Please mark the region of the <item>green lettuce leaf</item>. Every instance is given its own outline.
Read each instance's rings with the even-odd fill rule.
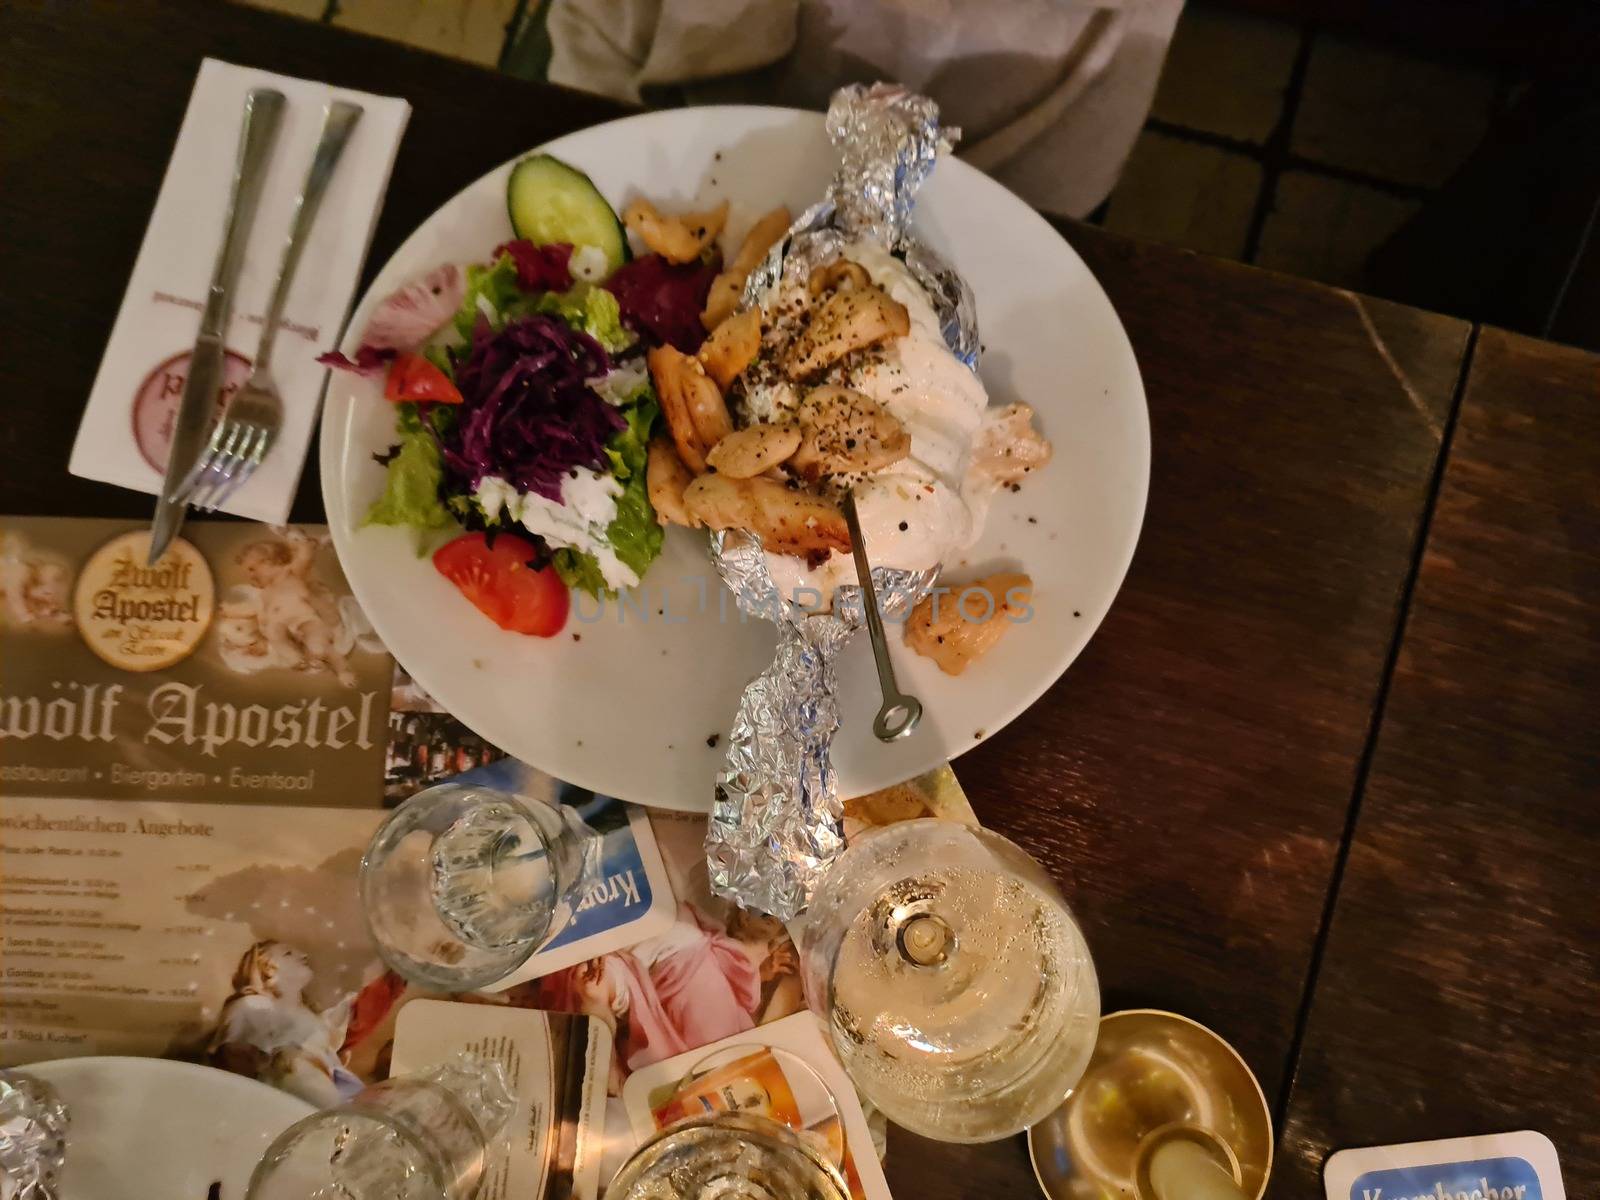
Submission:
[[[509,255],[503,254],[491,265],[470,264],[465,267],[466,289],[462,304],[453,321],[455,331],[463,340],[470,341],[479,316],[485,315],[483,301],[494,311],[490,323],[497,328],[515,315],[521,315],[529,311],[530,297],[518,286],[516,265]]]
[[[497,329],[512,319],[536,313],[558,315],[574,328],[586,332],[612,354],[632,347],[637,337],[623,326],[617,298],[610,292],[581,280],[564,292],[527,293],[519,286],[515,262],[507,253],[490,265],[470,264],[465,269],[467,286],[463,301],[452,322],[458,337],[469,342],[479,317],[492,310],[491,325]],[[438,365],[446,365],[430,353],[428,357]]]
[[[552,563],[562,581],[570,588],[580,590],[597,597],[603,595],[610,596],[615,594],[605,580],[598,561],[594,555],[567,547],[555,549],[552,555]]]
[[[618,301],[614,295],[603,288],[579,280],[567,292],[543,294],[534,305],[534,311],[560,316],[571,326],[589,334],[610,353],[618,353],[635,343],[635,336],[623,327]]]
[[[436,436],[454,422],[454,414],[447,409],[436,408],[431,418],[432,428],[425,426],[417,406],[409,403],[400,405],[397,426],[398,446],[387,464],[387,474],[384,492],[366,514],[363,524],[409,526],[423,530],[444,529],[454,524],[454,519],[440,499],[439,491],[443,478],[442,460]]]

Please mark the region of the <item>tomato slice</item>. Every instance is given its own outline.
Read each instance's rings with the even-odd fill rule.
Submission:
[[[511,534],[497,534],[491,546],[484,533],[478,532],[460,536],[440,548],[433,556],[434,564],[476,607],[503,629],[527,635],[550,637],[561,631],[568,617],[570,602],[568,590],[553,567],[538,569],[529,565],[537,551],[531,542]]]
[[[385,383],[385,398],[393,402],[423,402],[453,404],[463,404],[463,397],[450,379],[441,369],[419,354],[401,353],[392,361]]]

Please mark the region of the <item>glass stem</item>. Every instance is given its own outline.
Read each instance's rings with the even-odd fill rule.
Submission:
[[[943,919],[931,913],[913,915],[898,928],[895,945],[903,958],[914,966],[928,967],[940,965],[947,961],[955,945],[955,934]]]

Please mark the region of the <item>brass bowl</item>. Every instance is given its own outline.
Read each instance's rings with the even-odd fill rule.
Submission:
[[[1151,1149],[1167,1138],[1182,1137],[1205,1144],[1247,1197],[1260,1200],[1270,1174],[1273,1146],[1270,1111],[1257,1080],[1233,1047],[1213,1031],[1184,1016],[1157,1010],[1129,1010],[1103,1016],[1094,1053],[1081,1080],[1058,1109],[1028,1130],[1029,1154],[1039,1186],[1051,1200],[1105,1200],[1120,1196],[1151,1200],[1147,1175]]]

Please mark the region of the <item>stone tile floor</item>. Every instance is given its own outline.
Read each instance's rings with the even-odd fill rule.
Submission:
[[[1146,129],[1135,146],[1120,183],[1095,219],[1116,231],[1257,264],[1336,285],[1361,286],[1366,258],[1462,164],[1480,140],[1508,90],[1491,70],[1438,62],[1291,21],[1243,13],[1211,0],[1190,0],[1179,23]],[[547,57],[536,0],[242,0],[253,4],[397,40],[527,77],[539,77]]]
[[[1147,129],[1103,216],[1106,226],[1342,286],[1361,287],[1366,259],[1448,179],[1478,145],[1507,89],[1491,70],[1439,62],[1289,21],[1252,15],[1202,0],[1191,0],[1180,19]],[[1253,164],[1259,184],[1241,234],[1238,199],[1221,184],[1242,174]]]

